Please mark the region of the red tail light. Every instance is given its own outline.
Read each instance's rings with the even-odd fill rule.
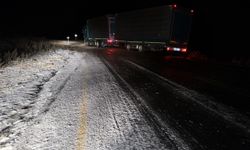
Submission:
[[[181,52],[185,52],[183,53],[187,52],[187,48],[183,48],[182,47]]]
[[[167,51],[172,51],[172,48],[171,47],[167,47]]]
[[[113,39],[108,39],[107,42],[109,43],[113,43]]]

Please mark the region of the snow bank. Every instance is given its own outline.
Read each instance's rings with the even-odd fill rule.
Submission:
[[[57,86],[51,85],[52,84],[47,85],[61,70],[70,64],[74,62],[75,57],[74,53],[66,50],[57,50],[43,53],[35,56],[29,59],[20,61],[14,61],[11,65],[4,68],[0,69],[0,149],[11,149],[11,145],[15,142],[16,139],[27,126],[28,123],[35,118],[41,113],[48,109],[49,104],[53,102],[53,97],[60,89],[62,85],[58,84]],[[60,80],[64,84],[67,79],[67,74],[69,77],[70,71],[70,70],[64,73]],[[54,90],[49,89],[53,87]],[[70,68],[74,69],[71,65]],[[57,80],[53,81],[57,83]]]

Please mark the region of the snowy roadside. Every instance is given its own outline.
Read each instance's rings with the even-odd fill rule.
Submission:
[[[50,104],[55,100],[56,96],[60,91],[63,87],[69,78],[71,73],[76,69],[77,65],[77,60],[75,59],[80,59],[78,55],[74,52],[66,50],[56,50],[37,55],[29,59],[22,61],[15,61],[10,65],[4,68],[0,68],[0,149],[13,149],[12,145],[14,144],[17,138],[21,136],[24,131],[28,128],[33,119],[37,118],[41,114],[45,112],[49,109]]]

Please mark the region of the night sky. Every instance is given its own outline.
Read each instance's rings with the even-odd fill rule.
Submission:
[[[104,15],[108,13],[113,13],[135,9],[139,8],[150,7],[167,4],[177,3],[191,8],[197,9],[201,9],[202,11],[206,11],[206,5],[210,5],[209,2],[206,3],[193,0],[183,2],[179,1],[163,0],[146,0],[142,1],[136,0],[105,0],[67,0],[17,0],[13,1],[9,0],[7,1],[1,1],[0,7],[1,23],[1,28],[0,32],[11,34],[33,35],[42,36],[59,36],[57,37],[63,36],[72,32],[80,32],[86,18],[90,18],[96,16]]]
[[[104,15],[110,13],[114,13],[141,8],[157,6],[167,4],[171,4],[176,3],[185,7],[195,10],[195,13],[191,38],[191,45],[195,48],[199,48],[210,49],[210,47],[223,46],[221,43],[221,39],[226,38],[231,41],[240,41],[241,33],[248,33],[245,31],[249,28],[245,18],[249,18],[249,5],[240,1],[234,2],[219,3],[215,0],[150,0],[138,1],[140,0],[105,0],[67,0],[69,1],[61,0],[19,0],[13,1],[9,0],[0,2],[0,36],[34,36],[56,38],[64,38],[68,35],[72,35],[75,33],[81,34],[81,31],[86,19],[92,17]],[[237,40],[231,40],[237,36]],[[229,31],[226,27],[231,29]]]

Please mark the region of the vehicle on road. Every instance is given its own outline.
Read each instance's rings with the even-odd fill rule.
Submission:
[[[102,47],[111,46],[112,46],[113,42],[115,38],[115,16],[113,15],[105,15],[107,16],[103,16],[87,20],[86,25],[84,29],[84,37],[85,43],[86,43],[90,46]]]
[[[132,49],[136,49],[140,51],[148,50],[155,51],[164,50],[170,52],[177,52],[186,53],[187,51],[189,38],[191,29],[193,10],[186,9],[178,6],[175,4],[173,5],[168,5],[157,7],[137,10],[126,12],[90,19],[87,21],[85,31],[85,41],[90,45],[94,45],[98,47],[103,46],[115,46],[124,47],[129,50]]]

